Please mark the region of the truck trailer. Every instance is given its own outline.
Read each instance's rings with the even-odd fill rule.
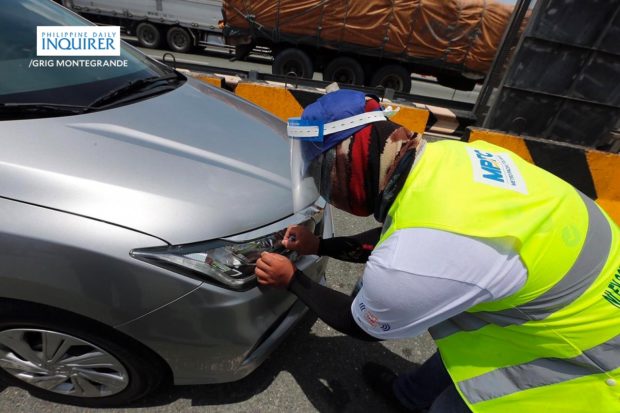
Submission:
[[[205,47],[209,45],[224,46],[222,34],[222,2],[217,0],[63,0],[62,5],[82,15],[92,21],[98,23],[119,25],[128,33],[136,36],[141,46],[149,48],[158,48],[167,46],[170,50],[181,53],[188,52],[197,47]]]
[[[440,84],[462,90],[472,90],[475,84],[482,81],[490,67],[503,34],[511,17],[514,6],[489,0],[377,0],[365,1],[331,0],[281,0],[277,2],[265,0],[223,0],[225,42],[249,53],[255,45],[270,47],[274,58],[272,68],[273,74],[286,75],[292,73],[297,76],[311,78],[315,71],[322,71],[324,80],[353,84],[389,87],[397,91],[410,92],[412,72],[435,76]]]

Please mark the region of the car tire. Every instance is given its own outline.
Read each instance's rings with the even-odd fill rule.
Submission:
[[[193,47],[193,40],[191,34],[185,28],[174,26],[169,28],[167,32],[166,38],[169,49],[175,52],[181,53],[185,53],[190,51]]]
[[[167,382],[168,376],[167,366],[149,349],[107,326],[71,313],[45,306],[14,301],[1,301],[0,306],[0,377],[10,384],[23,388],[36,397],[55,402],[90,407],[109,407],[126,405],[147,395]]]
[[[147,22],[141,22],[136,28],[136,34],[139,44],[144,47],[149,48],[158,48],[161,43],[161,34],[158,28],[154,24]]]
[[[371,79],[370,85],[374,87],[381,86],[385,88],[390,88],[398,92],[410,93],[412,83],[410,71],[401,65],[395,64],[389,64],[381,67],[374,73]]]
[[[281,51],[275,57],[272,66],[272,73],[276,75],[281,75],[286,76],[293,73],[298,77],[311,79],[314,73],[314,66],[309,56],[303,50],[296,48],[289,48]]]
[[[323,80],[330,81],[334,81],[343,84],[364,85],[364,69],[358,61],[349,57],[337,57],[328,63],[323,72]]]

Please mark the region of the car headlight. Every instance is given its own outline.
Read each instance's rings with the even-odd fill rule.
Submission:
[[[273,232],[267,230],[268,236],[250,237],[257,232],[244,234],[252,239],[243,239],[243,235],[225,239],[182,245],[135,249],[130,251],[130,255],[135,258],[179,273],[197,277],[210,282],[214,282],[223,287],[235,290],[246,290],[256,285],[255,264],[262,252],[272,252],[284,255],[294,262],[298,259],[297,253],[285,249],[281,242],[285,234],[287,226],[291,223],[308,226],[317,235],[322,235],[323,225],[323,209],[313,206],[302,212],[301,217],[272,225],[268,228],[281,228],[277,231]]]

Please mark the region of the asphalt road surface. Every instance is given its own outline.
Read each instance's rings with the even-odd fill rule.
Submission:
[[[432,339],[427,334],[411,339],[386,342],[367,343],[344,336],[327,326],[321,321],[308,317],[297,326],[279,348],[256,370],[243,380],[229,384],[213,385],[179,386],[168,388],[135,405],[120,409],[87,409],[57,404],[34,398],[22,389],[0,386],[0,412],[23,413],[65,412],[74,413],[82,412],[167,413],[200,412],[387,412],[394,411],[368,388],[361,377],[361,366],[368,361],[382,363],[397,371],[405,371],[414,367],[432,355],[435,349]],[[363,268],[361,264],[350,264],[331,260],[328,266],[327,277],[328,286],[347,293],[351,291]],[[378,225],[372,218],[358,218],[335,210],[335,227],[337,235],[351,234],[370,229]]]

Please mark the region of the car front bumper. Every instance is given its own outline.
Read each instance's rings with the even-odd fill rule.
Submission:
[[[117,327],[121,331],[148,346],[162,357],[171,368],[174,384],[200,384],[229,382],[238,380],[248,375],[263,362],[307,311],[307,307],[295,296],[287,291],[261,286],[242,292],[229,291],[204,282],[197,288],[173,302],[138,319]],[[323,281],[327,259],[309,255],[296,263],[307,275],[316,281]]]

